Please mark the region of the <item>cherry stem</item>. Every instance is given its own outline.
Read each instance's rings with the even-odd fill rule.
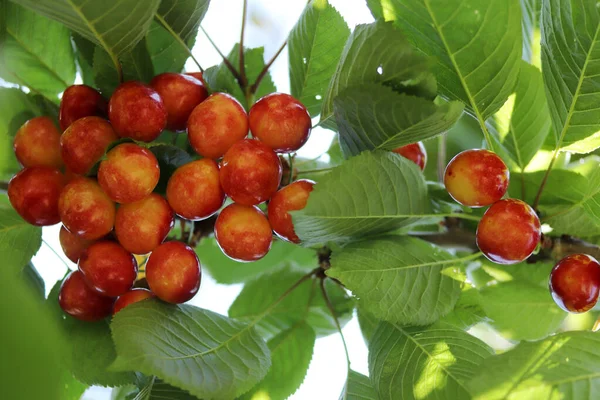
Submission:
[[[289,178],[288,185],[292,183],[294,178],[293,167],[294,169],[294,160],[295,156],[291,154],[288,154],[289,166]]]
[[[54,248],[54,247],[49,244],[46,240],[42,239],[43,244],[45,244],[56,257],[64,264],[67,269],[67,273],[71,271],[70,270],[69,266],[64,260],[58,253]]]
[[[532,206],[536,212],[541,198],[541,196],[547,182],[550,173],[555,162],[559,152],[558,147],[557,148],[554,152],[547,169],[541,182]]]
[[[317,173],[328,172],[334,169],[336,167],[328,167],[330,168],[316,169],[308,170],[298,171],[297,175],[308,174],[313,173]]]
[[[438,137],[438,148],[437,169],[438,181],[443,182],[446,165],[447,147],[447,135],[443,134]]]
[[[240,86],[243,92],[245,92],[248,85],[248,82],[246,74],[244,54],[244,41],[246,24],[247,14],[247,7],[248,3],[247,0],[243,0],[242,22],[241,25],[241,32],[239,44],[239,60],[240,82]]]
[[[183,40],[172,28],[161,15],[157,14],[156,13],[155,17],[160,23],[175,39],[186,51],[191,58],[197,66],[199,68],[200,72],[204,72],[204,70],[197,59],[196,59],[191,50],[188,46]]]
[[[187,240],[187,244],[190,245],[192,244],[192,241],[194,237],[194,233],[195,223],[194,221],[190,221],[190,227]]]
[[[213,47],[221,57],[225,65],[229,70],[241,86],[241,77],[239,73],[236,69],[227,58],[220,50],[216,45],[212,39],[201,25],[200,28],[207,38]]]
[[[8,185],[9,183],[5,181],[0,181],[0,191],[7,192],[8,190]]]
[[[250,92],[254,94],[257,90],[262,80],[265,76],[273,63],[281,53],[287,44],[287,38],[273,56],[262,69],[255,81],[250,88]]]

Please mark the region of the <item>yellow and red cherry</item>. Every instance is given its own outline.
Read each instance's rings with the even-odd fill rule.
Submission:
[[[118,297],[114,305],[113,310],[113,315],[117,314],[119,311],[128,306],[135,303],[146,299],[156,297],[150,290],[143,288],[135,288],[131,290]]]
[[[425,147],[422,142],[418,142],[403,146],[393,150],[393,152],[399,154],[415,163],[422,170],[424,170],[426,165],[427,159],[427,153]]]
[[[268,206],[268,220],[274,232],[280,237],[288,241],[295,243],[300,243],[300,239],[295,232],[292,219],[288,211],[294,211],[303,209],[306,205],[309,196],[313,189],[314,181],[305,180],[298,180],[279,190],[270,200]]]
[[[48,117],[43,116],[31,119],[24,123],[16,133],[13,144],[13,148],[16,158],[23,167],[43,166],[59,168],[63,165],[61,154],[60,139],[61,136],[53,121]]]
[[[86,85],[71,85],[64,92],[61,99],[59,111],[59,121],[62,131],[66,130],[72,123],[79,119],[90,116],[106,117],[108,104],[107,102],[98,91]]]
[[[597,302],[600,292],[600,264],[594,257],[584,254],[574,254],[563,258],[553,268],[550,275],[549,288],[553,298],[557,305],[566,311],[574,313],[582,313],[591,309]]]
[[[58,299],[60,307],[66,313],[77,319],[85,321],[96,321],[101,320],[110,315],[115,301],[113,298],[107,297],[100,294],[92,289],[87,285],[81,272],[78,270],[70,273],[61,285]]]
[[[85,239],[68,231],[63,224],[60,229],[59,236],[59,241],[64,254],[65,254],[68,259],[77,264],[84,250],[88,248],[95,241]]]

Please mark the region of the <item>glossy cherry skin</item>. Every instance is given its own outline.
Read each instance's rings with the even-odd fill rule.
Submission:
[[[105,159],[101,162],[98,171],[98,182],[105,192],[112,200],[122,204],[129,203],[141,200],[149,195],[155,189],[160,177],[160,170],[158,162],[153,153],[147,149],[132,143],[123,143],[110,150],[107,154]]]
[[[193,161],[178,168],[173,174],[168,181],[166,194],[168,202],[176,213],[183,218],[190,220],[201,220],[209,217],[219,210],[223,204],[225,199],[225,194],[220,184],[219,177],[219,169],[216,162],[208,158]]]
[[[298,180],[279,190],[270,200],[268,206],[268,220],[274,232],[283,239],[295,243],[300,243],[300,239],[296,234],[294,228],[292,218],[288,211],[302,210],[305,207],[309,196],[313,189],[315,182],[308,180]]]
[[[62,249],[67,258],[76,264],[78,262],[80,257],[84,250],[88,248],[95,241],[85,239],[68,231],[63,225],[60,230],[59,235],[59,240]]]
[[[220,178],[221,185],[226,194],[239,204],[248,205],[257,205],[269,199],[277,190],[281,181],[282,173],[282,166],[278,156],[274,151],[260,141],[253,139],[245,139],[233,145],[225,155],[221,163]]]
[[[408,159],[412,161],[422,170],[424,170],[426,165],[427,159],[427,153],[425,147],[421,141],[416,143],[410,144],[397,148],[392,151],[399,154]]]
[[[166,126],[168,114],[165,106],[159,94],[152,88],[140,82],[134,81],[130,81],[122,84],[115,90],[109,102],[109,118],[115,130],[120,137],[125,137],[144,142],[150,142],[156,139]]]
[[[161,300],[171,303],[183,303],[194,297],[200,287],[201,273],[200,264],[195,252],[189,246],[177,241],[171,241],[162,244],[153,251],[148,260],[146,266],[146,279],[151,291],[155,293]]]
[[[126,250],[135,254],[145,254],[150,252],[160,245],[166,238],[174,224],[174,213],[165,199],[156,193],[152,193],[147,197],[139,201],[120,206],[116,213],[115,228],[115,233],[119,242]]]
[[[93,116],[106,117],[107,111],[107,102],[98,91],[86,85],[71,85],[64,92],[61,99],[59,113],[59,120],[60,126],[63,131],[67,129],[73,122],[84,117]]]
[[[80,320],[87,321],[96,321],[101,320],[110,315],[114,304],[114,299],[100,294],[88,287],[81,272],[77,270],[70,273],[61,285],[58,300],[60,306],[64,312]]]
[[[114,315],[124,308],[132,304],[155,296],[152,292],[146,289],[142,288],[135,288],[131,290],[118,297],[114,305],[113,310],[113,315]]]
[[[269,222],[261,210],[254,206],[245,206],[237,203],[233,203],[221,211],[216,221],[214,231],[215,237],[219,246],[225,255],[235,260],[248,262],[260,259],[268,253],[272,243],[272,231]]]
[[[103,191],[96,181],[89,178],[81,177],[76,177],[64,187],[59,199],[58,208],[60,215],[60,219],[68,230],[72,233],[89,240],[95,240],[104,236],[110,232],[114,226],[115,214],[115,204]]]
[[[541,236],[541,228],[539,219],[534,210],[525,202],[515,199],[504,199],[496,202],[486,211],[479,223],[476,234],[477,245],[487,258],[498,264],[513,264],[523,261],[531,255],[539,243]]]
[[[480,149],[462,151],[449,162],[445,171],[444,182],[447,191],[457,202],[463,205],[473,207],[481,207],[489,205],[501,199],[506,192],[509,181],[509,172],[507,167],[500,157],[491,151]]]
[[[67,168],[74,174],[83,175],[88,173],[91,169],[101,158],[105,154],[106,150],[111,143],[119,139],[109,122],[99,117],[92,116],[82,118],[72,123],[62,135],[60,141],[62,158]]]
[[[60,133],[50,118],[46,117],[36,117],[25,122],[16,133],[13,144],[13,149],[17,159],[23,167],[42,166],[60,168],[63,164],[60,145]]]
[[[194,108],[208,97],[208,92],[201,81],[189,75],[174,73],[164,73],[154,77],[150,83],[151,87],[158,92],[162,99],[168,115],[166,128],[173,131],[181,131],[186,129],[187,121]]]
[[[82,254],[78,262],[78,266],[83,275],[85,280],[89,287],[101,294],[110,297],[118,297],[130,290],[136,280],[138,267],[136,260],[131,253],[127,251],[119,244],[115,242],[106,240],[102,240],[95,243],[88,247]]]
[[[37,167],[25,168],[15,175],[10,181],[8,187],[8,195],[11,205],[24,220],[33,225],[40,226],[44,226],[53,225],[60,222],[59,207],[59,198],[66,181],[64,175],[58,170],[54,168],[37,166]]]
[[[193,110],[189,117],[187,125],[189,142],[197,153],[205,157],[215,159],[219,158],[225,154],[234,144],[247,136],[248,132],[248,117],[242,105],[233,97],[224,93],[215,93],[210,96]]]
[[[591,309],[597,302],[600,292],[600,264],[594,257],[584,254],[574,254],[563,258],[555,265],[550,275],[549,288],[553,298],[557,305],[566,311],[574,313],[582,313]]]
[[[249,114],[249,126],[253,135],[275,151],[281,153],[285,153],[295,151],[304,145],[309,138],[312,126],[311,118],[305,106],[299,101],[290,95],[283,93],[271,93],[258,100],[251,108]]]
[[[201,72],[186,72],[185,75],[188,75],[193,77],[200,81],[203,85],[207,86],[203,76],[203,73]]]

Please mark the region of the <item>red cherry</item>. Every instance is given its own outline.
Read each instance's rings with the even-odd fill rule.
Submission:
[[[107,112],[107,102],[97,90],[85,85],[71,85],[64,92],[61,99],[59,113],[59,118],[60,126],[63,131],[67,129],[73,122],[84,117],[93,116],[105,117]]]
[[[152,292],[146,289],[142,288],[136,288],[129,291],[118,297],[114,305],[113,311],[113,315],[114,315],[124,308],[132,304],[155,296]]]
[[[418,143],[409,144],[398,148],[392,151],[401,155],[406,158],[412,161],[422,170],[424,170],[426,165],[427,159],[427,153],[425,147],[422,142],[416,142]]]
[[[82,254],[84,250],[88,248],[94,241],[85,239],[68,231],[63,224],[60,230],[59,235],[59,239],[62,249],[64,253],[72,262],[77,263]]]
[[[64,164],[61,155],[60,139],[61,135],[51,119],[47,117],[37,117],[27,121],[20,127],[15,136],[13,148],[17,159],[24,167],[41,166],[45,166],[59,168]]]
[[[298,180],[279,190],[270,200],[268,206],[268,220],[275,233],[282,238],[295,243],[301,242],[294,230],[293,222],[289,211],[300,210],[305,207],[309,196],[313,189],[314,182],[309,180]]]
[[[557,305],[566,311],[574,313],[581,313],[590,310],[597,302],[600,292],[600,263],[594,258],[585,254],[574,254],[565,257],[557,263],[551,272],[549,286],[553,298]]]
[[[98,321],[110,315],[114,302],[113,298],[103,296],[88,287],[84,280],[83,274],[79,271],[72,271],[61,284],[58,301],[60,306],[64,312],[78,319],[85,321]]]

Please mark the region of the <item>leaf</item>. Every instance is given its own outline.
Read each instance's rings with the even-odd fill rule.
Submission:
[[[459,299],[451,312],[443,317],[440,321],[447,324],[452,325],[463,330],[467,330],[473,326],[481,322],[487,321],[488,319],[482,307],[482,299],[480,293],[477,289],[467,286],[461,292]]]
[[[93,68],[94,58],[94,54],[96,46],[95,44],[77,34],[73,33],[72,38],[77,50],[76,53],[77,61],[84,85],[85,84],[92,87],[96,87]]]
[[[522,19],[523,45],[522,59],[536,66],[540,66],[540,49],[539,36],[541,4],[543,0],[520,0],[523,18]]]
[[[285,400],[297,390],[303,382],[311,360],[316,338],[314,330],[304,322],[300,322],[289,329],[278,334],[267,343],[270,351],[272,364],[265,378],[249,392],[242,396],[240,400],[250,400],[260,398],[267,398],[271,400]]]
[[[595,2],[586,1],[544,0],[542,4],[542,68],[553,126],[558,135],[557,148],[573,152],[586,153],[600,147],[600,121],[597,117],[600,98],[600,65],[597,61],[600,53],[600,13]]]
[[[334,112],[339,132],[340,145],[345,156],[355,156],[366,150],[393,150],[401,146],[413,143],[436,136],[443,133],[453,126],[461,115],[463,110],[463,105],[459,102],[446,103],[438,106],[431,101],[416,96],[396,93],[390,88],[375,84],[367,84],[351,87],[338,94],[334,101]]]
[[[181,389],[174,387],[163,382],[155,377],[151,377],[145,386],[141,388],[133,400],[197,400],[198,398]]]
[[[369,369],[371,380],[379,394],[379,400],[400,399],[405,400],[434,398],[451,400],[472,398],[466,384],[477,372],[482,361],[494,352],[487,344],[459,329],[450,325],[441,323],[428,327],[404,327],[388,323],[381,323],[378,328],[369,346]]]
[[[209,7],[210,0],[162,0],[159,8],[156,14],[158,19],[165,22],[171,32],[184,42],[186,42],[196,35],[199,27]]]
[[[134,369],[148,375],[155,375],[169,384],[186,390],[199,398],[224,399],[231,399],[247,391],[265,376],[270,365],[269,350],[252,326],[235,321],[215,313],[188,305],[170,305],[154,300],[147,300],[132,305],[116,314],[111,324],[111,328],[117,351],[118,357],[113,366],[116,370]]]
[[[172,145],[161,144],[148,148],[157,158],[160,169],[160,178],[155,190],[160,193],[166,193],[166,189],[168,181],[177,168],[194,160],[189,154],[180,148]]]
[[[343,18],[335,8],[331,6],[327,0],[312,0],[306,7],[288,37],[289,67],[291,90],[291,94],[305,105],[312,118],[320,113],[322,101],[343,49],[350,32]]]
[[[192,48],[196,38],[193,36],[186,42],[182,44],[168,31],[158,22],[153,21],[150,27],[146,40],[148,50],[153,66],[154,75],[169,72],[180,73],[183,69],[185,62],[189,58],[189,54],[186,48]]]
[[[69,32],[64,26],[13,3],[6,3],[6,38],[0,44],[1,51],[0,74],[8,81],[29,87],[33,91],[41,94],[58,103],[58,94],[63,91],[75,81],[75,60]],[[47,45],[52,42],[52,46]]]
[[[42,240],[42,228],[31,225],[24,221],[10,205],[4,204],[0,204],[0,254],[2,254],[3,266],[3,270],[20,272],[24,267],[37,252],[41,246]]]
[[[326,271],[327,275],[339,280],[359,298],[362,306],[377,318],[405,325],[422,325],[431,323],[452,310],[460,294],[460,283],[442,272],[445,268],[461,266],[462,261],[440,248],[429,243],[415,238],[399,236],[386,236],[375,240],[358,242],[348,245],[338,252],[332,253],[331,268]]]
[[[289,265],[309,271],[317,265],[317,259],[316,252],[311,249],[307,249],[291,243],[280,240],[275,240],[267,255],[263,258],[251,264],[235,261],[224,255],[222,251],[219,247],[214,237],[207,237],[202,239],[200,243],[196,248],[196,252],[200,260],[203,269],[208,271],[211,276],[219,283],[226,284],[238,283],[247,281],[265,272],[283,267]]]
[[[289,329],[299,322],[306,321],[315,331],[319,337],[328,335],[338,331],[315,280],[307,280],[293,291],[256,324],[263,336],[269,338],[285,330]],[[245,321],[252,321],[261,315],[284,294],[284,292],[302,278],[307,272],[288,267],[270,273],[264,274],[254,280],[247,282],[242,290],[229,309],[228,313],[230,317]],[[342,326],[351,319],[355,303],[337,283],[330,281],[326,281],[326,290]]]
[[[349,372],[345,389],[340,396],[340,400],[378,400],[379,398],[368,377],[351,370]]]
[[[373,315],[365,309],[365,307],[359,304],[357,308],[357,317],[363,338],[366,344],[368,345],[380,321]]]
[[[305,208],[300,211],[291,212],[296,233],[302,240],[304,246],[310,246],[330,241],[341,242],[386,232],[417,222],[419,216],[424,216],[428,207],[426,186],[420,169],[412,162],[394,153],[382,152],[364,152],[358,156],[351,158],[322,177],[311,194]]]
[[[542,341],[534,342],[523,342],[513,349],[485,360],[479,368],[479,372],[467,385],[476,400],[558,399],[567,400],[596,399],[600,394],[600,366],[597,361],[599,356],[600,336],[593,332],[565,332],[550,337]]]

